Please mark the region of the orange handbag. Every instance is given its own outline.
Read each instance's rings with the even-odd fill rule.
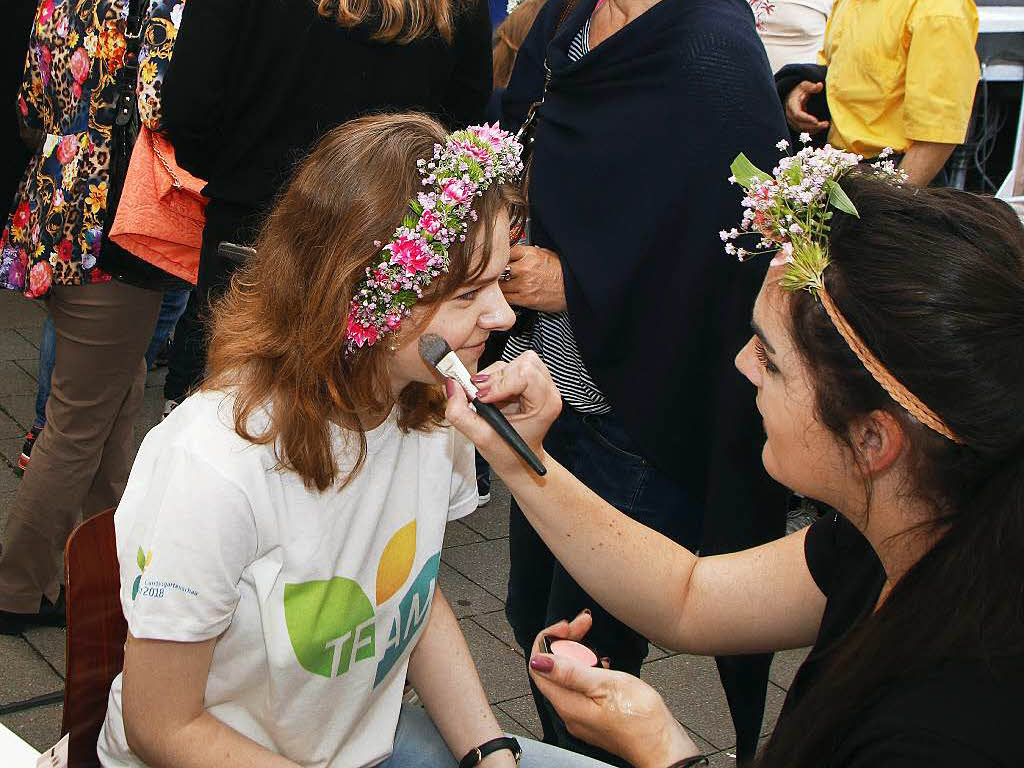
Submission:
[[[197,280],[200,251],[207,199],[200,193],[207,183],[193,176],[176,164],[173,146],[162,136],[142,126],[134,146],[122,194],[109,235],[112,240],[135,256],[156,266],[170,274],[195,284]]]

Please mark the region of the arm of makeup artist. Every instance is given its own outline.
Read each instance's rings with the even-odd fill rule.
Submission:
[[[531,352],[508,364],[497,363],[487,369],[481,397],[488,402],[507,403],[508,418],[549,469],[545,477],[536,477],[469,407],[461,390],[449,386],[447,419],[473,441],[510,488],[527,517],[556,557],[584,590],[613,615],[659,645],[693,654],[716,655],[758,653],[810,645],[817,635],[826,600],[810,576],[804,557],[804,531],[744,552],[700,558],[665,537],[628,518],[592,492],[542,450],[542,438],[560,410],[561,398],[541,360]],[[623,719],[618,701],[649,702],[643,709],[652,719],[660,719],[663,732],[673,729],[667,708],[649,704],[658,695],[636,678],[608,670],[581,671],[576,663],[555,657],[544,657],[540,667],[532,663],[534,680],[574,731],[588,738],[604,733],[602,746],[623,756],[645,752],[636,734],[646,732]],[[556,625],[552,633],[578,639],[587,629],[576,620],[572,625]]]
[[[259,745],[209,714],[204,708],[204,696],[216,639],[193,643],[141,640],[129,636],[124,663],[124,721],[129,747],[152,768],[298,768],[294,762]],[[475,746],[504,735],[491,711],[460,628],[449,605],[438,586],[435,591],[430,617],[423,635],[411,655],[408,676],[453,755],[459,759]],[[511,768],[516,764],[510,752],[504,749],[489,756],[481,763],[489,768]]]

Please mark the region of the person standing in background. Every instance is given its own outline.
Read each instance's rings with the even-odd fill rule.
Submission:
[[[96,262],[107,255],[106,233],[111,211],[112,166],[120,131],[115,131],[115,114],[123,105],[149,125],[155,120],[166,52],[173,45],[175,9],[181,0],[158,0],[148,3],[119,0],[79,0],[59,3],[41,0],[33,24],[17,108],[24,126],[43,135],[43,141],[30,161],[0,239],[0,286],[46,302],[56,330],[56,359],[46,414],[48,425],[34,445],[31,467],[18,487],[0,543],[0,634],[16,634],[33,625],[65,623],[62,586],[64,544],[77,521],[116,505],[125,487],[133,453],[134,422],[142,404],[146,368],[143,356],[157,320],[163,292],[111,278]],[[128,29],[143,40],[136,76],[130,67]],[[146,24],[159,26],[162,35],[150,36]]]
[[[165,415],[203,380],[206,361],[205,321],[211,301],[222,295],[238,263],[217,253],[224,241],[242,245],[254,242],[262,219],[294,166],[327,131],[351,119],[380,111],[422,111],[437,117],[450,129],[481,121],[491,88],[491,28],[486,0],[404,0],[398,4],[344,0],[284,0],[268,3],[246,0],[207,0],[187,3],[162,93],[166,132],[182,167],[209,182],[203,192],[208,198],[198,281],[175,334],[165,388]]]
[[[925,187],[934,179],[956,147],[966,138],[980,71],[976,49],[979,16],[973,0],[836,0],[826,28],[824,47],[818,56],[819,72],[814,78],[796,77],[779,91],[785,106],[787,122],[793,131],[815,135],[827,130],[827,142],[833,146],[874,160],[887,147],[901,157],[900,167],[914,184]],[[824,91],[829,115],[812,114],[807,100]]]
[[[566,405],[545,440],[545,449],[601,497],[648,528],[708,553],[732,551],[776,538],[785,528],[785,492],[764,473],[755,439],[762,429],[745,383],[732,373],[732,352],[749,334],[749,311],[762,275],[735,270],[721,255],[720,230],[731,227],[739,195],[722,173],[740,150],[766,165],[779,158],[774,144],[786,134],[785,122],[751,8],[745,0],[579,0],[548,0],[520,49],[502,103],[502,123],[513,130],[525,124],[536,102],[529,186],[531,243],[515,246],[502,287],[510,304],[527,310],[508,341],[505,360],[533,349],[550,368]],[[506,615],[527,657],[538,631],[585,608],[593,610],[594,628],[589,641],[618,671],[638,672],[648,651],[648,639],[616,619],[572,579],[513,503],[510,516],[510,572]],[[752,758],[760,735],[770,656],[718,660],[736,729],[739,759]],[[611,762],[617,759],[578,742],[535,689],[545,740]]]
[[[773,73],[786,65],[814,61],[823,43],[826,25],[832,5],[832,0],[777,0],[758,26],[758,32],[764,44]]]

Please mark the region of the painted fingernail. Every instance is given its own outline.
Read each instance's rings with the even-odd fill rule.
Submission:
[[[446,395],[449,398],[453,397],[455,390],[456,385],[454,381],[450,379],[445,379],[445,383],[444,383]]]
[[[587,616],[592,615],[590,610],[589,608],[584,608],[581,612],[582,614],[589,615]]]
[[[485,397],[489,395],[491,390],[489,386],[488,386],[478,388],[477,397],[481,398]]]
[[[471,381],[476,384],[481,384],[489,380],[490,375],[481,373],[471,376]]]
[[[603,668],[608,669],[610,668],[610,658],[605,656],[600,658],[600,663]]]
[[[545,656],[533,656],[530,661],[530,666],[533,670],[544,673],[550,672],[553,669],[554,663],[552,658]]]

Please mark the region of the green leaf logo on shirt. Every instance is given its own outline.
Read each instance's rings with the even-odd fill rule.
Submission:
[[[135,579],[132,588],[132,599],[136,599],[141,583],[142,575],[148,565],[152,562],[153,556],[152,551],[146,552],[140,546],[137,551],[136,561],[141,573]]]
[[[289,638],[299,663],[309,672],[331,678],[347,673],[351,664],[375,657],[375,615],[373,606],[357,582],[342,577],[296,584],[286,584],[284,590],[284,611]]]

